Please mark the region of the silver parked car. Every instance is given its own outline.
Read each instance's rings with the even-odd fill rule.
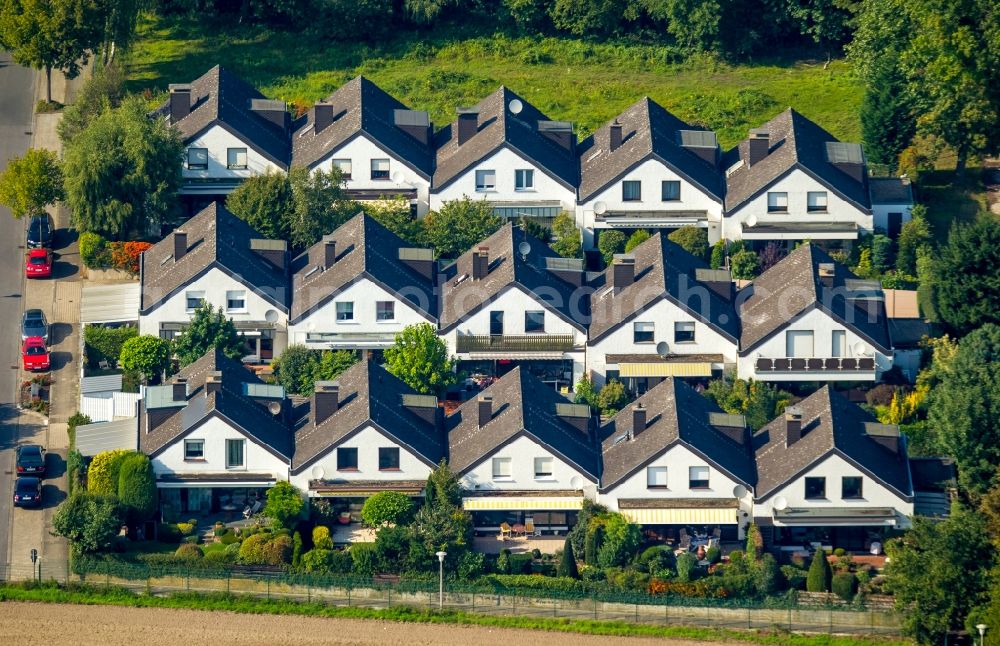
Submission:
[[[43,311],[39,309],[27,309],[23,315],[21,329],[21,340],[23,341],[30,337],[41,337],[46,345],[49,343],[49,326]]]

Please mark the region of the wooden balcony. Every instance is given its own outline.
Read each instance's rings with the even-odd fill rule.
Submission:
[[[855,358],[838,357],[820,358],[757,358],[755,364],[756,372],[761,375],[784,373],[839,373],[844,372],[857,373],[857,372],[874,374],[876,368],[874,355]]]
[[[531,335],[458,335],[456,341],[457,353],[484,352],[494,352],[498,353],[515,352],[566,352],[574,349],[574,335],[533,334]]]

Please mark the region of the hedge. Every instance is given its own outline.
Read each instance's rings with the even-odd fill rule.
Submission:
[[[103,360],[118,362],[123,347],[126,341],[138,335],[138,328],[130,326],[112,328],[94,325],[87,325],[84,329],[85,350],[88,362],[91,367],[96,367]]]
[[[852,601],[857,590],[857,578],[853,573],[847,572],[832,575],[831,591],[846,601]]]

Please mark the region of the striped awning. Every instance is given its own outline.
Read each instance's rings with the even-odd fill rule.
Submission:
[[[492,496],[490,497],[483,497],[463,498],[463,508],[468,511],[533,511],[556,510],[579,510],[582,506],[583,497],[522,497]]]
[[[565,357],[563,352],[538,351],[536,352],[527,351],[529,352],[505,352],[501,353],[493,352],[468,352],[468,359],[470,360],[561,360]]]
[[[621,513],[635,523],[643,525],[714,525],[737,524],[737,508],[732,507],[728,508],[682,508],[660,509],[622,509]]]
[[[619,377],[710,377],[712,373],[712,364],[705,362],[694,362],[690,363],[676,362],[658,362],[654,363],[619,363]]]

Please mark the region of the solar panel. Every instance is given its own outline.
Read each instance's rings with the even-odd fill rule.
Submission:
[[[731,274],[728,270],[719,269],[695,268],[695,274],[696,280],[703,282],[731,282],[732,279]]]
[[[583,271],[583,259],[563,258],[545,257],[544,262],[546,269],[553,270],[578,271]]]
[[[572,122],[564,121],[538,121],[537,127],[540,132],[561,132],[572,131],[573,127]]]
[[[714,426],[730,427],[735,428],[746,428],[746,421],[743,415],[709,412],[709,423]]]
[[[715,133],[711,131],[693,130],[679,130],[678,134],[681,146],[692,147],[717,148],[717,138]]]
[[[151,386],[146,387],[145,392],[145,405],[148,410],[184,405],[185,401],[175,402],[173,396],[173,384],[167,384],[169,385]]]
[[[437,398],[432,395],[424,395],[404,393],[402,396],[402,402],[403,406],[422,408],[436,408],[438,404]]]
[[[591,411],[589,406],[584,404],[556,403],[556,414],[560,416],[571,417],[589,418],[591,415]]]
[[[879,437],[900,437],[900,430],[898,425],[890,425],[871,422],[866,422],[864,425],[865,433],[870,436]]]
[[[833,164],[863,164],[864,160],[861,144],[840,142],[826,142],[826,148],[827,160]]]
[[[251,383],[243,382],[243,394],[250,397],[262,398],[281,399],[285,398],[285,392],[283,387],[279,385]]]

